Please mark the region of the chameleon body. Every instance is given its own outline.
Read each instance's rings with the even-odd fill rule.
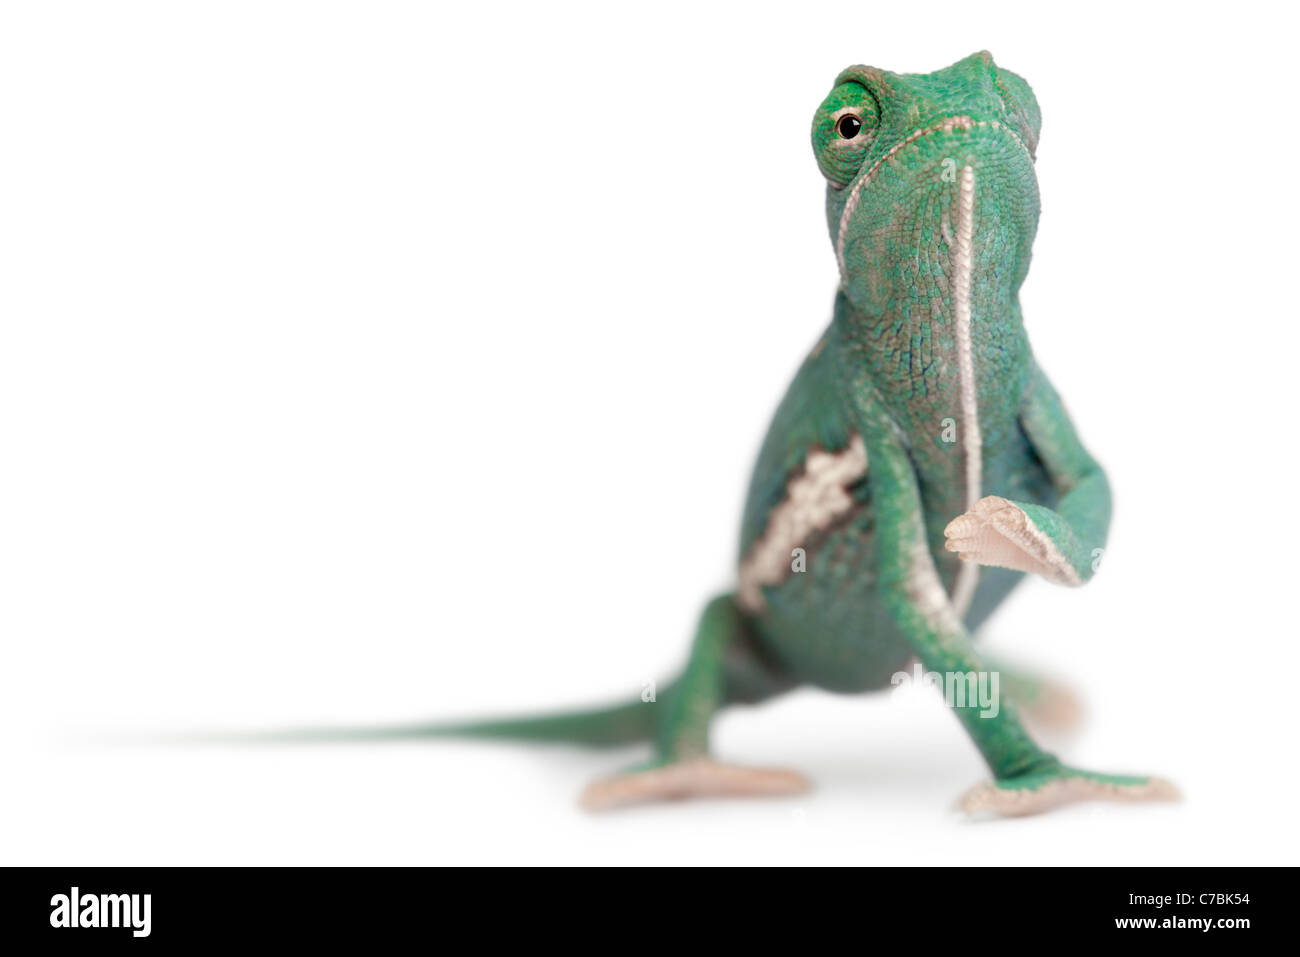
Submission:
[[[587,788],[583,801],[593,809],[686,795],[788,793],[806,786],[796,772],[726,766],[710,756],[707,728],[719,707],[758,701],[808,683],[842,693],[881,690],[915,661],[937,675],[980,675],[988,670],[970,635],[1027,572],[1070,586],[1090,579],[1111,519],[1107,477],[1083,445],[1029,347],[1018,302],[1040,213],[1034,161],[1040,126],[1039,108],[1027,83],[980,52],[934,74],[904,75],[861,66],[843,70],[812,121],[813,150],[827,184],[826,217],[842,277],[831,322],[793,380],[760,450],[743,514],[736,590],[706,605],[683,673],[660,693],[658,702],[545,718],[424,730],[608,744],[650,738],[656,747],[653,761]],[[964,798],[967,810],[1019,814],[1082,798],[1170,798],[1173,788],[1159,779],[1097,774],[1069,767],[1039,747],[1025,729],[1015,703],[1004,699],[994,714],[969,699],[952,707],[994,775]]]

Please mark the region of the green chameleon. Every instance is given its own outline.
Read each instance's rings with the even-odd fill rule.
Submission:
[[[582,802],[593,810],[674,796],[794,793],[808,785],[797,772],[723,765],[709,755],[709,722],[725,704],[759,702],[804,683],[843,693],[889,689],[894,676],[918,661],[926,672],[967,682],[990,671],[970,637],[1026,572],[1073,587],[1091,579],[1107,535],[1111,506],[1107,477],[1081,444],[1057,394],[1031,354],[1018,302],[1040,213],[1034,161],[1040,127],[1040,111],[1028,84],[982,51],[938,72],[911,76],[856,65],[843,71],[813,117],[812,145],[827,186],[825,210],[841,276],[831,324],[800,368],[775,415],[753,471],[741,528],[737,588],[704,608],[685,669],[650,702],[548,717],[405,729],[411,735],[455,734],[611,745],[651,739],[654,760],[587,788]],[[989,704],[955,693],[950,703],[995,776],[964,796],[966,811],[1025,814],[1077,799],[1169,799],[1176,791],[1160,779],[1092,773],[1063,764],[1029,737],[1012,701]],[[1023,678],[1007,681],[1028,707],[1042,686]]]

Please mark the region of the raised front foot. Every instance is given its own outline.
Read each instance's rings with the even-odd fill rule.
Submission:
[[[1070,803],[1092,800],[1128,802],[1151,801],[1177,801],[1180,796],[1176,786],[1161,778],[1099,774],[1059,765],[1052,769],[1042,770],[1011,778],[983,782],[968,791],[960,801],[960,809],[971,815],[996,814],[1006,816],[1021,816],[1039,813]]]
[[[650,801],[683,799],[689,797],[778,796],[802,793],[810,789],[810,782],[801,774],[791,770],[742,767],[718,763],[706,758],[695,758],[690,760],[650,766],[591,783],[583,792],[579,802],[584,808],[594,811],[607,810]]]
[[[1071,554],[1079,549],[1069,530],[1055,513],[1030,505],[1022,505],[997,496],[988,496],[977,501],[971,509],[951,521],[944,530],[946,549],[956,553],[962,560],[988,566],[1003,567],[1039,575],[1051,582],[1066,585],[1080,585],[1082,580],[1074,561],[1080,556]]]

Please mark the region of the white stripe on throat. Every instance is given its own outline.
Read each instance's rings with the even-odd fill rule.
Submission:
[[[968,164],[962,168],[958,185],[956,235],[952,251],[953,297],[962,423],[962,435],[965,470],[965,508],[969,511],[980,498],[982,482],[982,439],[980,429],[971,335],[971,293],[973,257],[974,171]],[[953,585],[951,601],[959,617],[964,617],[975,592],[979,573],[978,564],[962,561]]]

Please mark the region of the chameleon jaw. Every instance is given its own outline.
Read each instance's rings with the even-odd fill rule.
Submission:
[[[929,126],[916,129],[893,145],[888,151],[857,177],[848,188],[849,192],[837,229],[835,248],[842,285],[847,281],[845,253],[849,225],[857,209],[864,191],[872,181],[878,170],[905,148],[921,138],[937,133],[949,132],[956,129],[971,130],[980,127],[987,127],[1007,134],[1019,145],[1032,164],[1034,160],[1033,154],[1018,135],[1007,125],[996,120],[975,120],[965,115],[957,115],[944,118]]]

